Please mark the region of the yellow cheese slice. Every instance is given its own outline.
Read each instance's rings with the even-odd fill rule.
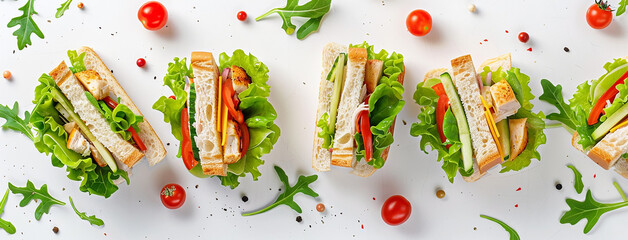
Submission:
[[[485,108],[485,115],[487,119],[488,125],[497,147],[499,152],[501,161],[503,162],[503,156],[504,158],[503,149],[499,141],[499,133],[498,133],[496,125],[492,117],[489,106],[481,95],[481,100]]]
[[[222,125],[222,139],[221,144],[223,147],[226,143],[227,136],[227,131],[228,113],[228,109],[225,103],[222,103],[222,121],[221,119]]]
[[[611,128],[610,132],[613,132],[622,127],[626,125],[628,125],[628,119],[625,120],[617,125],[615,127]]]
[[[219,133],[222,132],[222,78],[223,77],[219,76],[218,96],[218,113],[217,111],[218,117],[217,115],[218,122],[216,126],[217,130]]]

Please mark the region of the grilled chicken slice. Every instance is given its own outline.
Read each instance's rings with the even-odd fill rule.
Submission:
[[[234,65],[231,69],[232,73],[232,80],[233,88],[236,94],[238,94],[248,89],[248,86],[251,82],[251,77],[247,75],[246,71],[242,68]]]
[[[91,70],[87,70],[81,72],[75,73],[75,75],[84,87],[98,100],[100,100],[108,96],[109,92],[107,85],[107,81],[102,79],[97,71]]]

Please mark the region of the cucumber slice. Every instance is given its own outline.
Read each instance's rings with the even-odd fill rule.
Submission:
[[[628,103],[626,104],[625,104],[609,117],[599,126],[595,130],[592,135],[593,139],[597,141],[609,132],[611,128],[612,128],[628,115]]]
[[[597,81],[597,84],[591,88],[592,97],[594,104],[622,75],[628,71],[628,63],[620,66],[616,68],[604,75],[604,76],[601,80]]]
[[[98,141],[85,124],[75,112],[73,106],[67,98],[58,88],[59,87],[54,86],[49,88],[55,101],[57,101],[66,111],[70,116],[69,120],[76,122],[84,136],[90,141],[101,155],[107,164],[114,173],[117,172],[118,168],[116,163],[111,154],[104,145]]]
[[[496,123],[497,130],[499,133],[499,140],[503,149],[504,159],[504,160],[508,160],[509,159],[510,149],[510,132],[509,128],[508,119],[504,119]]]
[[[333,90],[331,103],[329,111],[330,112],[329,116],[330,116],[329,126],[330,132],[335,133],[335,125],[337,116],[337,112],[342,90],[344,83],[344,76],[345,54],[341,53],[338,57],[337,61],[337,65],[335,69],[334,76],[332,82],[334,82],[334,86]]]
[[[334,82],[332,81],[335,79],[333,79],[335,75],[334,72],[335,74],[335,70],[337,67],[338,61],[340,56],[337,56],[335,60],[332,67],[329,72],[326,78],[326,80]]]
[[[473,168],[473,155],[472,146],[468,123],[460,100],[452,81],[451,76],[447,73],[443,73],[440,78],[441,81],[445,90],[446,94],[450,101],[450,106],[453,113],[456,119],[458,127],[460,142],[461,140],[462,146],[463,166],[465,171],[468,171]]]
[[[196,128],[195,128],[193,123],[195,123],[195,98],[196,100],[195,84],[191,82],[190,86],[189,97],[188,103],[189,102],[188,112],[189,114],[189,127],[191,138],[191,143],[194,157],[196,161],[200,161],[199,154],[199,150],[197,145],[195,141],[195,136],[197,136]],[[181,123],[184,124],[186,123]]]

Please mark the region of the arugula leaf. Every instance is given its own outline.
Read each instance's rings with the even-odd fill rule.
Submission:
[[[56,18],[59,18],[63,16],[65,11],[68,10],[69,7],[72,1],[73,0],[68,0],[61,4],[61,5],[57,10],[57,11],[55,15]]]
[[[566,199],[566,203],[571,208],[561,216],[560,223],[564,224],[568,223],[574,225],[583,219],[587,219],[587,223],[583,231],[586,235],[595,225],[603,214],[614,210],[628,206],[628,201],[626,201],[615,203],[601,203],[596,201],[592,196],[591,189],[587,190],[585,199],[581,202],[573,199]],[[621,189],[619,187],[618,190],[622,193]]]
[[[305,38],[313,32],[318,30],[323,17],[329,10],[331,6],[331,0],[312,0],[309,2],[299,6],[298,4],[299,0],[287,0],[286,6],[282,8],[274,8],[254,20],[258,21],[267,17],[272,14],[277,13],[282,19],[283,23],[282,27],[289,36],[295,31],[296,27],[292,22],[292,17],[310,18],[297,30],[297,38],[301,40]]]
[[[100,226],[104,225],[104,221],[96,217],[95,215],[89,216],[84,212],[80,212],[77,210],[71,197],[69,197],[69,200],[74,211],[80,218],[87,221],[91,224],[93,225]]]
[[[0,219],[0,228],[4,229],[8,234],[14,234],[16,233],[16,229],[14,225],[10,222],[2,219]],[[4,208],[6,204],[7,198],[8,200],[9,189],[7,189],[1,201],[0,202],[0,215],[4,212]]]
[[[279,195],[276,201],[272,204],[258,211],[249,213],[243,213],[242,216],[250,216],[259,214],[270,210],[280,205],[285,205],[289,206],[298,213],[302,213],[302,209],[300,207],[292,198],[298,193],[302,193],[312,197],[318,197],[319,195],[309,187],[309,183],[310,184],[317,180],[318,176],[317,175],[305,176],[299,176],[297,183],[291,187],[287,176],[283,170],[279,166],[274,166],[275,170],[279,178],[284,185],[285,191]]]
[[[4,118],[6,121],[6,123],[2,125],[2,128],[7,129],[11,129],[20,132],[24,134],[32,140],[35,138],[28,123],[30,118],[30,113],[27,111],[24,112],[24,120],[18,116],[19,112],[18,108],[19,108],[17,100],[13,105],[13,109],[5,105],[0,105],[0,118]]]
[[[619,7],[617,9],[616,16],[620,16],[621,15],[624,13],[625,13],[627,5],[628,5],[628,0],[621,0],[619,3]]]
[[[20,203],[20,207],[26,206],[32,200],[40,200],[39,206],[36,209],[35,214],[35,218],[39,221],[44,213],[49,213],[50,207],[55,204],[60,205],[65,205],[65,203],[54,198],[48,193],[47,186],[46,184],[42,185],[40,189],[36,189],[33,183],[28,179],[26,187],[17,187],[10,183],[8,183],[9,188],[13,194],[22,194],[24,197]]]
[[[32,15],[38,14],[34,9],[34,0],[28,0],[25,5],[18,9],[23,12],[22,15],[12,18],[7,25],[8,29],[19,25],[21,26],[13,32],[13,35],[17,37],[17,41],[18,49],[21,50],[28,45],[32,45],[30,38],[31,34],[34,33],[43,40],[44,35],[39,28],[32,18]]]
[[[578,120],[576,119],[574,111],[571,108],[566,102],[565,104],[562,94],[562,86],[558,83],[555,87],[548,79],[542,79],[541,83],[543,90],[543,94],[538,98],[541,100],[551,104],[555,106],[559,111],[559,113],[552,113],[547,115],[546,119],[558,121],[562,123],[567,127],[571,129],[571,131],[575,131],[578,124]]]
[[[582,193],[584,186],[581,173],[572,165],[568,165],[567,167],[571,169],[573,171],[574,175],[574,188],[575,188],[577,193],[579,194]]]
[[[480,215],[480,217],[487,219],[496,223],[500,225],[509,233],[510,237],[509,239],[512,240],[520,240],[520,237],[517,232],[513,228],[509,226],[505,223],[499,220],[489,216],[485,215]]]

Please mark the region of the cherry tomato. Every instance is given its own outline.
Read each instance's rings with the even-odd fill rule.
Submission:
[[[430,32],[432,27],[432,20],[431,16],[427,11],[419,9],[420,10],[415,10],[411,12],[408,16],[406,20],[406,27],[410,33],[416,36],[424,36]]]
[[[172,209],[176,209],[182,206],[184,203],[186,199],[186,195],[185,191],[180,185],[170,183],[172,184],[168,184],[163,187],[160,193],[160,197],[163,204],[166,208]]]
[[[607,2],[604,2],[600,0],[593,4],[589,7],[586,14],[586,18],[587,22],[592,28],[597,29],[602,29],[607,27],[611,23],[613,16],[612,10],[611,9]]]
[[[136,63],[138,67],[144,67],[146,63],[146,60],[144,58],[141,58],[137,59]]]
[[[146,29],[151,30],[158,30],[162,28],[167,23],[168,17],[168,13],[165,7],[160,3],[156,1],[147,2],[141,6],[138,12],[138,18],[142,23]]]
[[[79,9],[83,9],[84,8],[84,4],[81,2],[80,3],[79,2],[77,6]]]
[[[521,32],[518,36],[519,41],[523,42],[524,43],[528,42],[529,41],[529,37],[528,33],[524,32]]]
[[[382,207],[381,214],[383,219],[387,224],[395,226],[395,225],[399,225],[403,223],[410,217],[411,211],[411,204],[407,199],[399,195],[395,195],[388,198],[384,203]]]
[[[239,11],[237,14],[237,19],[241,21],[245,21],[247,18],[247,13],[243,11]]]
[[[10,79],[12,75],[10,71],[6,70],[8,71],[4,71],[3,73],[3,77],[6,79]]]

